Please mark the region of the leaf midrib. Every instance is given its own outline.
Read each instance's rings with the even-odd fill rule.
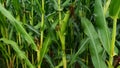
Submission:
[[[96,56],[99,64],[99,68],[100,68],[100,62],[99,58],[97,54],[98,52],[96,46],[95,48],[95,43],[91,33],[87,24],[85,23],[87,29],[91,38],[90,38],[92,41],[95,51]]]

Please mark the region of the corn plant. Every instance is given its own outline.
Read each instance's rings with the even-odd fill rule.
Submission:
[[[119,64],[120,60],[120,33],[119,35],[120,29],[120,23],[119,25],[120,19],[120,1],[118,0],[0,0],[0,68],[119,68],[120,66]]]

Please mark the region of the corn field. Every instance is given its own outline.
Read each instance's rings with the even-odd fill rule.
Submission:
[[[120,68],[120,0],[0,0],[0,68]]]

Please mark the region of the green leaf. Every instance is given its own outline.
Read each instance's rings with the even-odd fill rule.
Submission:
[[[95,0],[95,8],[94,8],[96,16],[95,18],[96,20],[97,29],[100,40],[104,48],[107,52],[109,55],[110,51],[110,39],[108,27],[105,19],[105,14],[104,16],[102,5],[101,0]]]
[[[9,40],[5,38],[1,38],[0,41],[2,41],[7,44],[10,44],[11,46],[20,58],[20,59],[24,59],[26,63],[30,68],[34,68],[34,67],[29,60],[25,55],[24,52],[21,51],[18,46],[17,43],[11,40]]]
[[[40,35],[40,33],[33,27],[31,25],[25,24],[25,25],[28,29],[33,31],[34,32],[38,35]]]
[[[41,64],[43,59],[49,47],[47,46],[50,45],[51,41],[51,39],[50,35],[48,35],[45,40],[43,44],[42,50],[39,52],[41,52],[40,55],[41,53],[40,58],[41,56],[40,61],[40,66]]]
[[[61,28],[61,32],[63,35],[66,29],[67,23],[69,19],[70,13],[70,11],[67,11],[65,14],[65,16],[63,20],[62,19]]]
[[[13,7],[15,8],[16,12],[20,12],[20,5],[19,0],[12,0],[12,4],[15,5]]]
[[[38,0],[35,0],[39,8],[39,10],[42,14],[44,11],[43,9],[42,11],[42,8]]]
[[[118,18],[118,17],[120,10],[120,0],[111,0],[109,12],[112,17],[114,18]]]
[[[22,34],[28,43],[29,42],[31,44],[33,45],[31,45],[34,50],[38,50],[37,49],[36,45],[33,40],[30,36],[26,31],[22,25],[22,23],[14,18],[9,12],[10,11],[8,11],[3,7],[2,6],[0,3],[0,11],[6,18],[7,16],[7,18],[10,22],[16,29],[16,30]]]
[[[62,5],[62,7],[68,6],[70,4],[70,0],[66,0]]]
[[[58,10],[58,5],[57,0],[52,0],[54,3],[54,9],[57,10]]]
[[[82,25],[84,29],[84,33],[90,38],[90,43],[89,47],[92,60],[93,64],[95,68],[102,68],[100,67],[105,68],[107,68],[105,62],[104,60],[103,62],[102,53],[103,49],[102,48],[100,42],[98,38],[98,35],[94,28],[92,24],[89,20],[85,18],[81,18]]]
[[[78,57],[77,60],[78,64],[81,65],[81,68],[90,68],[83,62],[82,62],[81,58]]]
[[[69,67],[73,62],[74,64],[75,59],[76,61],[77,56],[79,56],[86,48],[86,44],[88,43],[89,39],[88,37],[86,40],[86,38],[82,40],[80,44],[80,48],[78,48],[78,50],[75,54],[75,56],[74,54],[70,62]]]
[[[48,63],[50,64],[51,68],[55,68],[52,62],[52,59],[47,55],[45,55],[45,57]]]

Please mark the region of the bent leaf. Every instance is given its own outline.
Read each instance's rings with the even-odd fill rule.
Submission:
[[[18,55],[20,59],[24,59],[26,63],[30,68],[34,68],[34,67],[29,60],[25,55],[24,52],[21,51],[18,46],[17,43],[11,40],[9,40],[5,38],[1,38],[0,41],[2,41],[7,44],[10,44],[11,46],[17,54]]]
[[[84,33],[90,38],[90,43],[89,47],[92,60],[93,63],[95,68],[102,68],[100,67],[105,68],[107,68],[105,63],[102,58],[102,50],[103,50],[101,46],[100,42],[98,38],[98,35],[94,28],[92,24],[89,20],[85,18],[81,18],[82,25],[84,29]]]
[[[38,50],[37,49],[36,45],[33,40],[30,36],[26,31],[22,25],[20,21],[16,20],[9,12],[10,11],[8,11],[3,7],[2,6],[0,3],[0,11],[6,18],[7,16],[7,18],[10,22],[16,29],[16,30],[22,34],[28,43],[29,42],[31,44],[33,45],[31,45],[34,50]]]

